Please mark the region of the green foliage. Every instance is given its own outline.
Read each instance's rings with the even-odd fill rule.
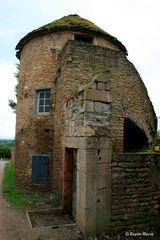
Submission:
[[[55,196],[52,194],[50,197],[50,194],[33,194],[24,192],[23,190],[17,189],[14,188],[14,170],[13,166],[11,162],[8,162],[6,165],[4,173],[3,184],[3,194],[7,201],[9,202],[18,208],[22,208],[29,209],[41,207],[46,204],[48,203],[55,204]],[[54,199],[50,199],[52,198],[51,196],[54,196]]]
[[[53,193],[51,193],[50,198],[51,203],[55,206],[58,206],[59,204],[59,198],[57,197],[58,196]]]
[[[17,104],[14,100],[10,99],[9,98],[8,103],[9,107],[14,111],[15,114],[16,112],[16,108]]]
[[[160,141],[160,130],[158,130],[157,133],[157,139],[159,139]]]
[[[127,55],[127,51],[125,47],[119,40],[103,30],[103,29],[100,28],[93,23],[75,14],[75,15],[64,16],[63,18],[56,20],[33,31],[29,33],[23,38],[20,41],[16,47],[16,50],[21,50],[26,42],[31,38],[40,34],[44,33],[48,33],[58,31],[63,31],[67,30],[80,31],[94,34],[101,35],[109,40],[114,44],[119,47],[122,51],[123,53]]]
[[[152,143],[152,146],[159,146],[160,144],[160,130],[158,130],[156,134]]]
[[[3,180],[3,192],[5,193],[9,193],[7,192],[13,191],[14,187],[13,178],[14,171],[13,170],[12,164],[13,163],[9,162],[6,164],[5,171],[5,172]]]
[[[0,144],[0,158],[10,158],[11,156],[11,145],[9,144]]]
[[[19,77],[20,64],[18,63],[16,64],[17,72],[14,73],[15,78],[17,79],[17,83],[14,89],[15,93],[16,99],[18,98],[18,91]],[[12,100],[14,99],[9,99],[8,102],[9,107],[15,112],[13,113],[16,113],[17,101]]]
[[[14,144],[15,140],[0,139],[0,158],[10,158],[11,156],[11,147],[15,145]]]

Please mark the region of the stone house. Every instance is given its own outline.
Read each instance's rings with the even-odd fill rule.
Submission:
[[[127,58],[127,51],[124,45],[117,39],[87,20],[75,15],[69,15],[39,28],[27,34],[16,46],[17,56],[20,61],[19,91],[17,109],[15,159],[15,182],[17,186],[35,191],[40,190],[52,190],[58,195],[65,212],[72,214],[82,231],[88,233],[102,232],[110,228],[109,217],[111,213],[111,175],[112,153],[132,152],[147,149],[156,131],[156,116],[142,79],[133,65]]]

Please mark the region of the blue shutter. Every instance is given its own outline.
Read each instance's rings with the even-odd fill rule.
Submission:
[[[48,171],[49,173],[48,169],[49,161],[47,156],[44,156],[40,158],[40,177],[41,175],[40,179],[41,177],[41,182],[44,183],[48,183]]]
[[[49,160],[48,156],[32,156],[32,182],[35,183],[48,183],[49,178],[48,174],[49,176]]]
[[[34,183],[38,183],[39,179],[39,156],[32,156],[32,182]]]

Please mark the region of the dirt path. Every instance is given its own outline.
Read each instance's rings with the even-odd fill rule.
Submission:
[[[63,227],[55,229],[49,228],[30,228],[29,224],[27,220],[25,212],[16,209],[12,206],[10,206],[8,202],[5,201],[2,194],[2,183],[4,168],[6,163],[4,161],[0,161],[0,240],[70,240],[78,240],[82,239],[81,235],[78,233],[74,227]]]

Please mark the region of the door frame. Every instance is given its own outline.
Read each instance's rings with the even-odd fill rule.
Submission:
[[[77,152],[77,148],[69,148],[65,147],[64,153],[63,164],[63,173],[62,190],[62,203],[63,213],[66,214],[72,215],[72,191],[73,191],[72,187],[73,175],[73,151],[76,150]],[[77,189],[77,184],[76,186],[76,191]],[[77,173],[76,176],[77,178]]]

